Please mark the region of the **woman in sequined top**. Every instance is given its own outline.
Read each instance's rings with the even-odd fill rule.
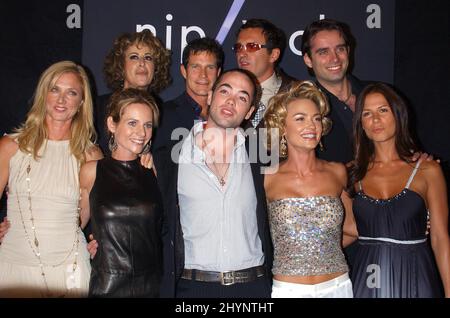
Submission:
[[[401,97],[390,86],[380,83],[374,83],[367,86],[361,93],[357,101],[354,119],[355,160],[350,171],[350,190],[354,196],[352,213],[354,214],[344,228],[344,232],[354,233],[358,238],[351,277],[354,287],[355,297],[374,298],[414,298],[435,297],[450,296],[450,245],[448,231],[448,209],[445,180],[439,164],[434,161],[423,161],[413,162],[411,151],[418,151],[409,132],[407,107]],[[430,223],[430,245],[426,234],[428,214]]]
[[[272,297],[352,297],[352,287],[348,274],[348,267],[341,247],[342,233],[342,225],[345,214],[341,198],[349,202],[343,191],[347,181],[345,166],[340,163],[328,162],[317,158],[315,152],[322,136],[328,132],[332,122],[325,116],[329,111],[328,103],[324,94],[311,81],[295,82],[287,92],[276,95],[271,101],[264,120],[268,129],[268,148],[276,149],[279,145],[280,157],[287,158],[276,166],[271,167],[266,174],[264,183],[267,197],[272,239],[274,246],[273,282]]]

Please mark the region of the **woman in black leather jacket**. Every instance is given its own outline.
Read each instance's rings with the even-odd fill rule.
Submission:
[[[161,195],[158,188],[154,169],[148,169],[140,164],[139,155],[149,151],[153,127],[157,124],[159,114],[154,100],[145,90],[133,89],[126,89],[115,93],[112,97],[107,119],[107,125],[110,135],[109,145],[112,154],[103,159],[83,166],[80,173],[81,201],[81,214],[82,227],[86,224],[90,216],[93,236],[98,243],[97,252],[93,260],[89,291],[89,297],[158,297],[162,271],[162,242],[161,237],[163,213]]]

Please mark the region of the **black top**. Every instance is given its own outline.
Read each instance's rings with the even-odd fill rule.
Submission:
[[[156,128],[154,139],[153,137],[152,151],[155,152],[163,148],[171,149],[174,145],[184,138],[177,136],[177,140],[171,140],[172,132],[177,128],[183,128],[188,132],[193,126],[196,121],[201,121],[202,119],[200,115],[202,110],[201,106],[185,92],[184,92],[176,98],[167,102],[162,105],[162,110],[160,123],[157,129]]]
[[[326,135],[322,137],[323,151],[318,150],[316,155],[320,158],[329,161],[345,163],[352,161],[354,157],[353,152],[353,135],[352,130],[353,112],[346,104],[341,101],[333,94],[324,88],[320,83],[316,82],[318,86],[327,96],[330,106],[330,112],[328,116],[332,121],[332,127],[330,132]],[[368,83],[369,82],[363,82],[351,75],[346,76],[351,83],[352,93],[357,97]]]
[[[170,154],[175,145],[179,146],[178,150],[181,150],[181,144],[195,123],[195,122],[203,120],[200,115],[202,109],[200,105],[185,92],[184,92],[173,100],[163,103],[160,124],[155,131],[155,133],[152,144],[152,152],[154,159],[155,165],[158,171],[166,170],[167,160],[171,160]],[[172,134],[175,130],[176,135],[172,141]],[[179,129],[180,134],[177,133],[176,129]]]
[[[91,224],[94,237],[98,242],[98,250],[92,262],[92,270],[89,295],[96,297],[158,297],[160,280],[162,271],[162,220],[163,216],[161,196],[153,170],[149,170],[141,166],[139,160],[129,161],[120,161],[107,157],[97,162],[96,179],[90,194]]]

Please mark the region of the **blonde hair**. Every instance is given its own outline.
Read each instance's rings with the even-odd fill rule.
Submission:
[[[322,119],[322,136],[327,134],[331,128],[331,120],[326,116],[329,112],[329,104],[326,96],[312,81],[298,81],[292,83],[290,87],[287,91],[278,94],[271,98],[269,105],[264,117],[264,122],[267,129],[267,149],[271,149],[271,140],[272,136],[271,132],[271,128],[275,128],[279,131],[284,131],[286,123],[287,109],[287,105],[294,100],[303,99],[311,100],[317,106]],[[287,157],[287,148],[281,146],[281,141],[284,134],[278,133],[278,144],[280,151],[280,157],[284,158]]]
[[[35,91],[34,96],[33,103],[25,121],[19,128],[15,130],[13,137],[17,139],[21,151],[27,153],[32,153],[35,160],[39,157],[39,151],[48,135],[47,127],[45,123],[46,111],[46,101],[49,90],[53,87],[60,76],[66,73],[74,73],[79,79],[83,88],[82,96],[83,100],[79,109],[72,119],[71,128],[70,148],[71,152],[81,164],[85,162],[85,152],[93,145],[96,135],[93,123],[93,105],[88,76],[83,68],[71,61],[62,61],[54,64],[49,67],[42,73]]]

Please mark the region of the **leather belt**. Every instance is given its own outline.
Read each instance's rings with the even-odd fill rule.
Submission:
[[[219,283],[223,285],[232,285],[236,283],[245,283],[253,281],[260,277],[265,276],[265,267],[262,265],[246,269],[234,271],[217,272],[211,271],[205,271],[194,269],[184,269],[183,273],[181,278],[185,279],[198,281],[205,282],[215,282]]]

